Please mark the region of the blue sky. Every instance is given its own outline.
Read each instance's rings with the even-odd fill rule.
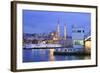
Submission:
[[[60,29],[60,33],[63,34],[63,30],[65,23],[66,25],[68,35],[71,35],[72,29],[73,24],[75,26],[84,27],[85,31],[85,34],[89,32],[90,31],[91,23],[91,14],[89,13],[84,13],[80,12],[82,13],[76,12],[59,12],[47,11],[43,11],[27,10],[23,10],[23,32],[26,33],[48,33],[52,31],[55,31],[56,29],[57,24],[59,20]]]

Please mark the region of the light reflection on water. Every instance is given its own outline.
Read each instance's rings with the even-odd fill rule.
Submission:
[[[48,61],[57,61],[70,60],[80,60],[84,59],[82,60],[86,59],[90,59],[90,56],[71,56],[63,55],[65,56],[59,55],[55,55],[57,56],[53,55],[54,49],[23,49],[23,62],[35,62]]]

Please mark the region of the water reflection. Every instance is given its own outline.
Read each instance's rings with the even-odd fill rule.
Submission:
[[[70,60],[75,60],[86,59],[90,59],[90,56],[70,56],[62,55],[64,56],[60,55],[54,55],[54,53],[55,49],[51,48],[52,49],[23,49],[23,62],[35,62],[48,61],[57,61]]]
[[[53,53],[54,53],[54,49],[52,48],[53,49],[49,49],[50,53],[49,55],[50,61],[54,61],[55,59],[55,57]]]

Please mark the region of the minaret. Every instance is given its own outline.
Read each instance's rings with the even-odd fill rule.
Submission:
[[[59,20],[58,21],[57,26],[57,30],[58,38],[60,38],[60,31]]]
[[[67,34],[66,23],[64,26],[64,40],[68,39],[67,38]]]

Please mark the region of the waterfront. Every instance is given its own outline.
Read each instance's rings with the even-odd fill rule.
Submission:
[[[89,13],[71,12],[67,12],[51,11],[41,11],[23,10],[23,62],[39,62],[52,61],[56,61],[73,60],[81,60],[90,59],[91,54],[91,28],[90,30],[91,25],[90,20],[91,22],[91,14]],[[90,55],[87,56],[86,53],[89,53]]]
[[[23,62],[39,62],[52,61],[58,61],[71,60],[81,60],[90,59],[90,55],[81,56],[69,55],[54,55],[53,53],[55,49],[23,49]]]

